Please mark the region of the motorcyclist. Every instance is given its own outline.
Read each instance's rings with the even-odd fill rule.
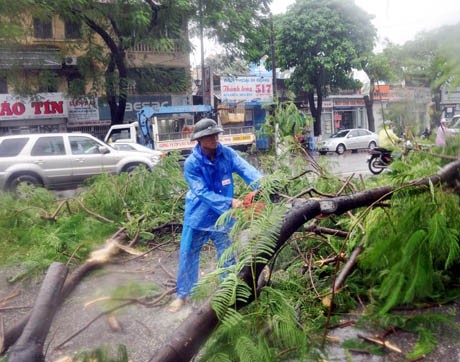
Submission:
[[[232,175],[235,171],[253,189],[257,189],[257,181],[263,176],[260,172],[241,157],[233,149],[218,142],[219,134],[224,131],[213,119],[205,118],[197,122],[190,139],[198,142],[184,164],[184,176],[190,188],[186,196],[184,220],[180,246],[179,263],[177,278],[177,299],[170,304],[169,311],[174,312],[180,309],[191,294],[191,290],[198,280],[200,249],[210,238],[215,245],[219,260],[223,252],[232,244],[228,234],[233,223],[226,224],[216,227],[216,221],[222,214],[231,208],[243,207],[242,201],[234,198],[234,184]],[[234,260],[226,260],[223,265],[231,265]]]
[[[402,140],[394,133],[394,132],[392,128],[392,121],[387,119],[384,123],[384,127],[380,130],[378,135],[379,145],[380,148],[384,148],[390,150],[394,149],[396,144]]]

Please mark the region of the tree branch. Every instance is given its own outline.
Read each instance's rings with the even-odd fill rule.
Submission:
[[[391,186],[385,186],[349,195],[320,200],[296,201],[286,215],[278,235],[277,243],[272,253],[263,252],[254,259],[259,260],[270,260],[298,228],[308,221],[321,214],[340,215],[350,210],[366,206],[391,198],[394,192],[398,189]],[[190,361],[217,326],[219,322],[216,314],[211,305],[210,297],[198,310],[190,315],[176,330],[166,344],[158,351],[151,361],[158,362],[183,362]],[[430,182],[436,185],[442,182],[458,187],[460,183],[460,159],[447,165],[436,174],[427,178],[416,180],[406,185],[410,187],[420,187],[427,186]],[[258,278],[267,263],[261,262],[244,267],[238,276],[249,285],[252,285],[252,277]],[[254,294],[246,301],[236,303],[235,308],[241,308],[254,300]]]

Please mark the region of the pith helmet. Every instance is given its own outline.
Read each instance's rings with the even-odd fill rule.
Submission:
[[[223,129],[219,126],[217,124],[213,119],[207,118],[203,118],[195,124],[195,126],[193,132],[191,136],[191,141],[196,140],[206,136],[217,134],[223,132]]]

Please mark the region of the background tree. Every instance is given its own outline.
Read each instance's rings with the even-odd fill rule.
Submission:
[[[369,87],[368,94],[364,94],[364,101],[365,103],[368,121],[368,126],[371,131],[375,131],[375,122],[373,110],[374,98],[374,90],[376,82],[381,81],[389,81],[392,77],[392,72],[390,66],[386,57],[384,53],[380,53],[376,54],[370,54],[362,63],[362,67],[364,71],[365,71],[369,78]]]
[[[11,42],[17,43],[17,38],[24,34],[24,29],[22,25],[22,19],[16,15],[33,6],[33,1],[27,0],[19,0],[14,2],[0,1],[0,38],[3,46],[7,45]]]
[[[426,87],[431,88],[435,111],[432,117],[432,126],[438,124],[442,111],[440,104],[441,100],[441,91],[443,87],[456,87],[460,82],[460,47],[457,40],[460,35],[460,24],[450,26],[446,26],[427,32],[418,33],[414,40],[406,42],[404,45],[399,46],[391,44],[384,49],[384,53],[390,64],[391,68],[398,79],[400,79],[405,85],[417,87]]]
[[[432,85],[445,84],[449,84],[453,86],[458,86],[460,83],[460,45],[458,41],[460,34],[460,23],[453,26],[447,26],[439,29],[439,38],[443,40],[439,49],[440,57],[434,61],[435,69],[439,69],[440,66],[442,70],[437,73],[437,78],[433,81]]]
[[[351,79],[351,71],[356,60],[366,54],[370,53],[373,47],[376,31],[370,21],[371,17],[349,0],[328,0],[324,1],[310,0],[297,0],[295,4],[284,14],[275,19],[275,26],[277,57],[277,64],[282,70],[295,69],[290,78],[289,85],[298,96],[302,96],[308,103],[314,119],[314,134],[318,137],[321,133],[321,122],[322,100],[329,90],[353,86],[358,87]]]
[[[187,21],[192,20],[192,32],[198,28],[197,24],[204,27],[208,36],[214,38],[236,53],[237,45],[242,38],[242,32],[256,25],[258,16],[268,7],[269,0],[254,0],[248,1],[236,0],[223,2],[218,0],[208,1],[165,0],[160,3],[153,0],[126,1],[122,0],[108,3],[95,0],[74,1],[68,0],[57,2],[49,0],[39,0],[40,6],[64,18],[85,24],[89,30],[88,46],[85,51],[89,60],[95,60],[103,66],[98,70],[104,71],[104,81],[99,83],[104,85],[106,97],[111,111],[112,124],[122,123],[125,109],[128,85],[132,78],[144,91],[164,91],[165,87],[155,87],[153,79],[164,79],[165,86],[180,85],[175,91],[186,92],[189,87],[190,77],[186,74],[175,74],[171,71],[159,73],[158,69],[148,68],[144,71],[128,68],[126,54],[130,50],[139,45],[146,45],[160,51],[177,47],[177,40],[182,51],[187,52],[190,48],[187,31]],[[102,41],[102,46],[91,38],[91,34],[97,34]],[[90,75],[94,78],[97,71]],[[95,70],[95,66],[88,68]]]
[[[222,75],[226,75],[230,76],[248,74],[249,70],[249,66],[244,60],[228,54],[218,54],[216,55],[207,57],[205,61],[206,65],[211,67],[213,73],[216,73]]]
[[[187,1],[164,1],[160,4],[151,0],[101,2],[96,0],[75,1],[71,0],[60,1],[40,0],[39,5],[49,10],[51,14],[58,15],[64,19],[84,24],[88,30],[85,47],[86,61],[91,65],[89,69],[96,70],[92,74],[93,78],[102,72],[104,81],[99,83],[93,79],[93,85],[103,84],[107,101],[110,108],[112,124],[118,124],[123,122],[126,103],[130,72],[127,62],[127,52],[141,44],[154,49],[163,50],[176,46],[175,41],[178,39],[182,40],[182,49],[186,52],[188,48],[188,42],[186,36],[186,26],[184,26],[190,7]],[[97,35],[98,39],[93,36]]]
[[[34,0],[20,0],[16,1],[0,1],[0,58],[2,61],[2,69],[0,69],[0,78],[9,82],[18,94],[28,94],[30,89],[35,85],[29,78],[26,83],[23,81],[24,75],[24,70],[22,67],[20,57],[15,57],[14,52],[24,50],[24,40],[26,36],[30,34],[30,29],[24,25],[25,18],[22,14],[27,13],[32,7],[34,10],[34,17],[41,18],[48,16],[47,10],[36,6]],[[45,71],[40,74],[42,81],[48,72]]]
[[[262,25],[266,23],[267,16],[270,12],[269,7],[271,0],[230,0],[226,1],[216,0],[192,0],[193,11],[192,20],[190,31],[192,36],[200,36],[200,26],[203,26],[204,34],[207,38],[216,40],[221,45],[226,56],[232,56],[242,58],[254,51],[253,42],[259,40],[262,36],[258,30]]]

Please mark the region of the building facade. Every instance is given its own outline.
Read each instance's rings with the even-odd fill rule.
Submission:
[[[65,131],[83,131],[99,135],[105,133],[111,122],[109,108],[101,91],[95,93],[92,80],[84,77],[80,67],[88,66],[88,55],[84,53],[85,44],[83,38],[84,26],[80,23],[64,20],[57,16],[47,19],[25,16],[24,27],[29,29],[20,44],[13,46],[0,43],[0,134]],[[187,101],[191,89],[189,51],[182,45],[185,39],[169,39],[172,46],[167,50],[158,51],[154,47],[138,44],[127,51],[126,60],[129,78],[127,108],[128,117],[136,102],[155,102],[171,105]],[[101,68],[101,64],[94,62],[93,66]],[[102,44],[97,35],[94,40]],[[186,21],[180,25],[186,28]]]

